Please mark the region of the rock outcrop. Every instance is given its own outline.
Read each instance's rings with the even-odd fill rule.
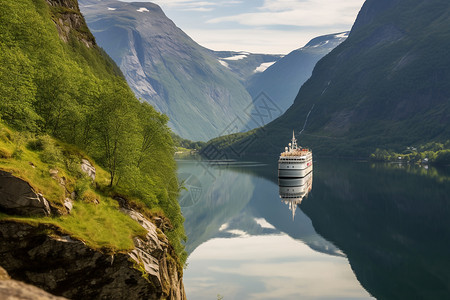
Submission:
[[[15,280],[11,280],[7,273],[4,269],[0,267],[0,294],[2,300],[63,300],[67,298],[57,297],[52,295],[38,288]]]
[[[62,234],[55,228],[49,228],[45,226],[34,227],[27,224],[4,221],[0,222],[0,263],[8,272],[12,278],[32,284],[53,294],[73,299],[186,299],[182,280],[176,265],[167,256],[172,250],[162,232],[158,235],[156,227],[141,215],[135,212],[128,212],[135,218],[149,231],[145,238],[135,238],[136,249],[129,253],[108,254],[91,249],[81,242]]]
[[[146,236],[134,238],[135,249],[128,253],[107,253],[91,249],[82,242],[60,232],[58,228],[46,225],[32,226],[27,224],[10,221],[0,221],[0,265],[6,269],[12,278],[34,285],[50,293],[72,299],[186,299],[182,278],[182,271],[175,259],[176,255],[163,231],[168,226],[161,220],[155,225],[141,214],[127,206],[121,205],[123,213],[127,214],[147,230]],[[43,196],[35,192],[29,183],[6,172],[0,170],[0,211],[23,216],[50,216],[50,206]],[[15,289],[24,286],[24,293],[33,291],[21,283],[2,283],[0,287],[11,291],[11,295],[15,295]],[[70,214],[73,202],[68,198],[63,202]],[[8,276],[0,272],[0,280]],[[23,299],[29,299],[23,293]]]
[[[81,170],[89,176],[94,182],[95,180],[96,174],[96,170],[94,166],[86,159],[82,159],[81,164]]]
[[[147,231],[147,235],[143,238],[136,237],[134,240],[135,248],[129,255],[134,261],[142,266],[154,285],[163,292],[164,296],[170,299],[186,299],[181,272],[176,272],[177,266],[172,260],[166,258],[174,253],[168,253],[171,249],[167,238],[153,223],[148,220],[141,214],[133,210],[122,209],[123,212],[127,214],[133,219],[143,226]]]
[[[78,1],[74,0],[46,0],[48,4],[53,10],[53,20],[57,28],[59,36],[63,41],[67,43],[70,39],[74,32],[78,40],[90,48],[96,45],[95,40],[92,34],[87,30],[87,26],[85,21],[79,9]]]
[[[9,172],[0,171],[0,211],[12,214],[27,216],[49,216],[51,212],[49,203],[42,195],[38,193],[25,181],[19,178],[12,176]]]

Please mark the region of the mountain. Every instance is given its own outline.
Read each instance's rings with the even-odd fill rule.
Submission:
[[[341,32],[343,33],[333,34],[317,37],[311,40],[308,44],[303,47],[293,51],[281,59],[270,65],[261,65],[269,68],[261,73],[256,73],[251,77],[246,85],[249,92],[253,99],[263,92],[275,102],[284,113],[292,104],[301,87],[310,77],[317,62],[341,43],[348,37],[348,32]]]
[[[450,53],[448,49],[450,45],[450,8],[448,1],[440,0],[425,1],[413,0],[367,0],[361,10],[347,40],[318,62],[311,77],[302,87],[293,104],[284,115],[261,129],[239,135],[234,135],[214,140],[211,144],[229,154],[231,150],[249,155],[279,153],[287,142],[293,128],[297,133],[301,144],[309,146],[318,154],[333,155],[362,156],[367,157],[369,153],[377,148],[387,148],[398,149],[431,141],[447,140],[450,135]]]
[[[121,69],[135,94],[169,116],[171,128],[182,137],[194,140],[206,140],[221,134],[236,116],[245,122],[250,118],[242,110],[253,103],[251,98],[237,75],[221,64],[213,52],[197,44],[171,21],[156,4],[147,2],[127,3],[114,0],[82,0],[80,8],[87,20],[88,25],[100,46],[108,52]]]

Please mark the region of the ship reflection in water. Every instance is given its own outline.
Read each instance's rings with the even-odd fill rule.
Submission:
[[[279,192],[280,197],[282,202],[289,206],[289,208],[292,212],[292,217],[294,221],[297,206],[301,203],[304,198],[311,192],[313,179],[313,173],[312,171],[304,177],[300,178],[278,178]]]

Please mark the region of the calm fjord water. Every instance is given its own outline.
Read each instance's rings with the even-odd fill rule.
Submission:
[[[185,226],[188,239],[186,247],[189,254],[188,265],[184,275],[185,287],[189,299],[257,299],[450,299],[450,172],[446,169],[425,168],[371,163],[322,160],[314,162],[311,192],[305,197],[300,205],[290,205],[280,200],[276,163],[228,163],[221,165],[206,162],[179,160],[179,176],[188,190],[182,192],[179,199],[185,219]]]

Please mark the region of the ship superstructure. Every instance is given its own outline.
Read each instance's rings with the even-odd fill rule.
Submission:
[[[300,147],[297,144],[297,140],[293,131],[293,135],[291,143],[285,148],[285,152],[281,152],[278,164],[278,178],[301,178],[306,176],[312,172],[313,162],[312,157],[312,153],[309,149]]]

